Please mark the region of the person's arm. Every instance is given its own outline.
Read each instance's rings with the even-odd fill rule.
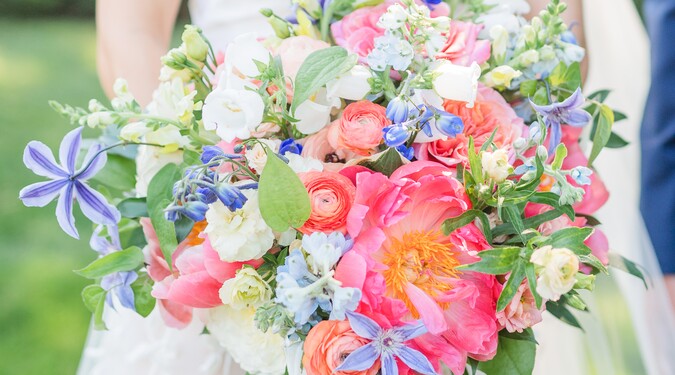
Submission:
[[[561,15],[567,25],[569,26],[573,25],[572,30],[580,46],[586,48],[586,44],[584,30],[583,11],[582,0],[566,0],[565,2],[569,8]],[[531,9],[528,19],[539,14],[550,2],[550,0],[527,0],[530,3]],[[585,80],[588,68],[588,60],[589,52],[587,48],[586,52],[586,56],[581,63],[581,68],[582,76]]]
[[[167,52],[180,3],[180,0],[97,0],[96,9],[97,49],[97,65],[100,82],[106,94],[111,98],[114,81],[118,78],[124,78],[128,81],[130,90],[142,105],[148,104],[151,99],[153,90],[159,85],[158,77],[161,66],[160,57]]]

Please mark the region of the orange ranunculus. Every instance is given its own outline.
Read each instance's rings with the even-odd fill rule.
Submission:
[[[365,100],[349,104],[343,111],[339,124],[339,142],[340,146],[364,156],[372,154],[374,149],[383,141],[382,132],[383,128],[391,123],[387,117],[385,108],[377,104]]]
[[[337,321],[332,320],[319,322],[309,333],[304,344],[304,348],[303,365],[308,375],[375,375],[380,367],[380,362],[378,359],[369,369],[362,371],[342,371],[334,372],[334,369],[340,365],[348,355],[357,349],[368,343],[369,341],[357,335],[351,328],[349,322],[345,321]]]
[[[317,232],[330,233],[336,231],[346,233],[346,220],[355,198],[355,187],[350,179],[338,173],[334,172],[322,171],[324,172],[309,172],[300,174],[300,178],[307,189],[310,197],[312,210],[310,217],[299,230],[303,233],[310,233]]]

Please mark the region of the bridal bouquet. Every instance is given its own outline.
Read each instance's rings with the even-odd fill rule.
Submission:
[[[59,150],[59,164],[44,143],[30,142],[23,153],[26,167],[49,180],[25,187],[19,194],[26,206],[44,206],[56,199],[57,222],[68,235],[78,238],[73,213],[74,203],[96,225],[90,245],[100,256],[77,273],[94,281],[81,292],[98,328],[105,329],[104,310],[128,308],[144,316],[157,308],[168,326],[182,328],[197,318],[250,374],[432,374],[451,373],[524,374],[533,370],[536,342],[531,328],[542,321],[543,310],[570,324],[580,326],[571,310],[587,310],[579,290],[592,290],[596,275],[607,272],[610,264],[641,276],[634,263],[608,253],[609,244],[592,215],[608,200],[608,193],[591,165],[603,147],[619,147],[626,143],[612,131],[612,123],[625,117],[603,103],[609,91],[582,95],[580,63],[585,54],[559,16],[567,6],[555,0],[538,16],[526,22],[527,4],[521,1],[433,1],[295,0],[291,19],[262,10],[277,34],[265,40],[244,34],[226,46],[212,46],[195,26],[186,26],[181,45],[164,56],[159,86],[148,108],[141,108],[122,80],[115,85],[116,96],[108,106],[92,99],[87,109],[51,103],[77,127],[66,135]],[[102,130],[99,139],[82,140],[84,127]]]

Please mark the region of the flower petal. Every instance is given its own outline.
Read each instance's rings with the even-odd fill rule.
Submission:
[[[592,120],[592,116],[586,111],[582,109],[575,109],[570,111],[569,111],[565,117],[565,122],[566,120],[567,125],[575,127],[581,127],[585,126]]]
[[[398,375],[398,367],[394,358],[391,354],[387,353],[383,353],[381,358],[382,360],[382,369],[381,374],[384,375]]]
[[[80,207],[85,216],[93,222],[97,224],[112,225],[117,224],[121,218],[121,215],[117,208],[109,204],[103,195],[83,183],[79,181],[75,181],[75,186]]]
[[[57,203],[56,212],[57,220],[62,229],[69,235],[79,240],[79,235],[74,223],[73,211],[74,197],[74,185],[70,182],[62,190]]]
[[[420,314],[423,321],[429,332],[436,335],[448,330],[448,325],[444,317],[443,312],[438,303],[420,289],[411,283],[408,283],[405,288],[405,291],[412,303]]]
[[[57,164],[51,151],[44,143],[36,141],[30,141],[24,150],[23,161],[27,168],[34,172],[35,174],[53,179],[68,177],[68,173],[65,171]]]
[[[427,328],[422,321],[419,321],[414,324],[409,324],[391,329],[394,331],[402,335],[402,341],[407,341],[413,339],[422,335],[428,332]]]
[[[59,152],[59,156],[61,164],[70,174],[74,174],[75,170],[75,165],[78,153],[79,153],[81,140],[81,134],[84,127],[79,127],[66,134],[60,145]]]
[[[403,346],[398,349],[395,355],[409,367],[416,372],[423,375],[436,375],[436,371],[434,369],[432,365],[429,361],[423,354],[416,350]]]
[[[20,191],[19,196],[25,206],[32,207],[43,207],[55,199],[59,192],[69,181],[65,179],[60,180],[39,182],[26,186]]]
[[[101,150],[102,146],[98,144],[91,147],[88,151],[84,159],[83,164],[83,169],[77,172],[79,174],[78,178],[80,181],[84,181],[92,177],[102,169],[105,165],[107,161],[107,153],[103,152],[97,155],[96,154]]]
[[[538,105],[534,103],[534,102],[530,100],[531,107],[532,106],[535,110],[535,111],[543,115],[547,115],[551,113],[556,107],[556,104],[544,105]]]
[[[556,105],[563,109],[570,110],[574,109],[582,105],[586,101],[582,93],[580,88],[577,88],[573,94],[569,97],[563,101]]]
[[[380,354],[374,344],[372,342],[357,349],[348,355],[342,363],[334,369],[335,372],[342,371],[363,371],[369,369],[375,362],[379,358]]]
[[[552,122],[550,126],[549,152],[549,153],[553,152],[561,141],[562,135],[562,131],[561,126],[560,124],[556,122]]]
[[[367,339],[374,340],[382,330],[380,326],[373,320],[361,314],[349,311],[347,311],[346,314],[353,331],[360,336]]]

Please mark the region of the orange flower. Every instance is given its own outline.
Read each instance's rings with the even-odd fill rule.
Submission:
[[[373,149],[381,143],[383,134],[382,129],[391,123],[386,116],[386,111],[384,107],[366,100],[352,103],[347,106],[343,112],[339,124],[339,142],[340,146],[361,155],[367,156],[373,154]]]
[[[340,365],[347,356],[357,349],[367,344],[369,341],[357,335],[351,328],[349,322],[345,321],[337,321],[332,320],[321,322],[310,331],[304,343],[304,350],[303,365],[308,375],[375,375],[380,367],[380,360],[376,361],[371,368],[363,371],[334,372],[334,369]]]
[[[300,174],[300,178],[307,189],[311,200],[311,216],[299,230],[304,234],[316,232],[331,233],[335,231],[346,233],[346,220],[355,198],[355,187],[349,178],[335,172],[323,171],[325,172],[309,172]]]

